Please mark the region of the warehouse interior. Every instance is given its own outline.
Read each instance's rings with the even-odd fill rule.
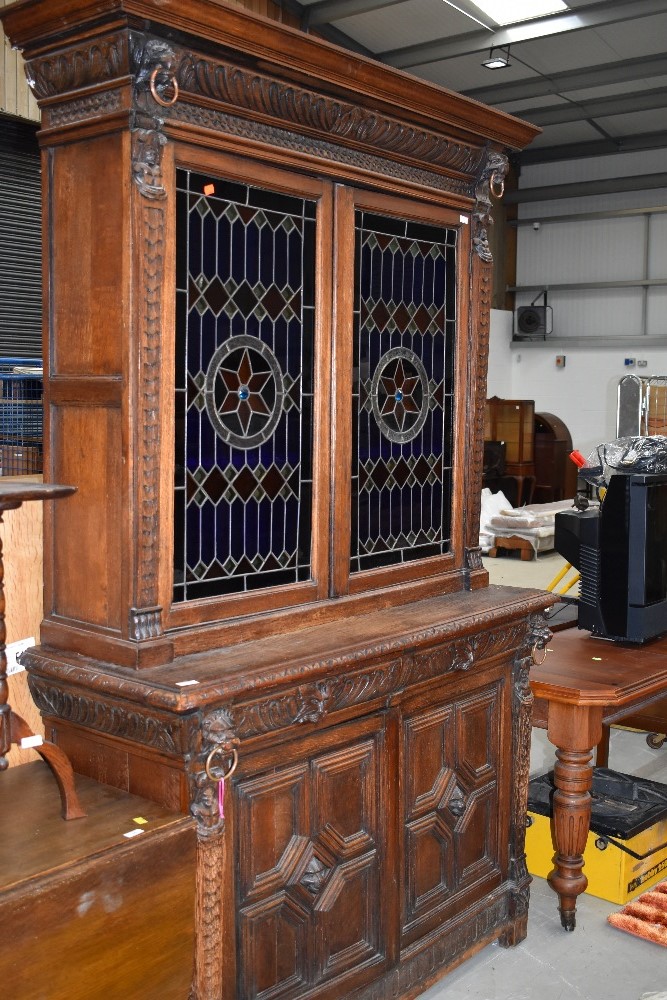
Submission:
[[[617,437],[656,440],[659,477],[667,472],[667,176],[667,1],[475,3],[470,0],[238,0],[51,0],[0,2],[0,277],[0,629],[5,774],[0,966],[19,1000],[40,996],[214,998],[497,1000],[544,995],[545,1000],[666,1000],[664,912],[654,937],[622,932],[606,918],[659,884],[666,899],[667,590],[667,488],[660,479],[639,532],[636,501],[631,519],[656,609],[641,619],[642,638],[595,624],[596,640],[642,670],[642,698],[610,668],[614,705],[597,691],[572,717],[602,737],[568,749],[553,734],[576,698],[548,667],[576,625],[578,585],[566,583],[555,510],[591,516],[603,509],[609,482],[574,465],[592,466]],[[365,229],[404,211],[409,228],[386,236],[434,243],[456,273],[460,325],[447,405],[412,331],[360,349],[364,277],[343,261],[361,255]],[[240,332],[251,267],[232,308],[233,272],[204,288],[207,255],[196,242],[214,214],[222,232],[221,183],[245,221],[259,207],[261,260],[280,253],[263,241],[274,211],[302,225],[313,276],[279,313],[268,293]],[[666,798],[635,854],[591,825],[587,843],[610,880],[633,858],[634,888],[617,896],[583,890],[577,838],[556,842],[555,819],[530,812],[534,779],[561,766],[557,793],[584,825],[590,753],[604,766],[639,782],[629,794]],[[445,540],[389,519],[390,489],[410,489],[415,524],[437,505],[432,468],[415,473],[416,444],[442,410],[452,448],[441,480],[453,499]],[[201,570],[226,502],[260,538],[262,511],[271,506],[271,548],[280,503],[299,526],[292,572],[285,541],[260,558],[249,551]],[[293,370],[275,346],[300,308],[318,335]],[[401,556],[353,542],[372,515],[362,502],[364,476],[376,480],[379,525]],[[393,455],[342,478],[376,430]],[[282,468],[269,434],[279,424],[302,458]],[[34,969],[31,913],[56,929]],[[36,983],[60,946],[81,968]],[[98,847],[82,819],[61,820],[58,808],[106,818]],[[228,319],[237,353],[207,332],[211,311]],[[28,824],[43,870],[22,858],[17,820]],[[529,792],[524,866],[515,788]],[[41,743],[70,759],[54,783]],[[113,961],[89,950],[87,934],[108,942]],[[395,813],[414,791],[415,804],[402,829]],[[601,575],[613,576],[621,558],[615,548]],[[438,669],[449,703],[434,702]],[[188,465],[195,424],[200,458]],[[325,808],[344,817],[317,827]],[[202,456],[213,439],[213,472]]]

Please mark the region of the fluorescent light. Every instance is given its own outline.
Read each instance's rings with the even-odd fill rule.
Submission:
[[[475,6],[491,19],[500,25],[505,25],[562,12],[569,9],[566,3],[561,0],[472,0]]]
[[[506,68],[511,65],[509,55],[509,46],[502,48],[491,48],[488,59],[484,60],[482,64],[485,68],[494,69]]]

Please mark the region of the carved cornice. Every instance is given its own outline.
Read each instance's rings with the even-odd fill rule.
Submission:
[[[231,61],[199,54],[141,32],[120,32],[29,61],[27,72],[37,99],[46,100],[45,118],[48,128],[103,117],[123,107],[120,94],[111,97],[110,83],[117,89],[123,84],[132,82],[132,94],[126,98],[131,128],[162,136],[164,122],[172,120],[265,142],[412,182],[471,197],[484,181],[487,149],[355,103]],[[144,166],[146,178],[142,193],[150,198],[159,164],[162,139],[143,137],[143,149],[134,148],[135,180],[139,182]],[[496,163],[489,176],[499,174]]]
[[[241,66],[187,52],[178,59],[177,77],[180,90],[195,96],[208,98],[245,112],[317,134],[325,134],[335,139],[371,147],[385,154],[393,154],[468,175],[476,173],[480,165],[483,151],[468,144],[456,141],[437,133],[409,125],[387,115],[292,84]]]

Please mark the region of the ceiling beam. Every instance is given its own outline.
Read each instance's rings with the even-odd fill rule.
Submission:
[[[624,83],[667,75],[667,53],[663,52],[654,56],[616,61],[580,69],[527,78],[464,91],[465,95],[483,103],[492,103],[496,106],[517,100],[523,100],[555,94],[562,94],[577,90],[591,89],[612,84]]]
[[[521,152],[517,158],[522,166],[614,154],[628,152],[638,152],[667,147],[667,130],[665,131],[640,134],[552,146],[543,146],[529,147]]]
[[[303,5],[303,14],[308,26],[315,27],[354,16],[390,7],[396,4],[406,2],[406,0],[322,0],[311,5]]]
[[[589,101],[566,102],[541,108],[519,109],[512,112],[517,117],[522,118],[542,127],[576,121],[587,120],[648,110],[663,108],[667,105],[667,88],[635,92],[625,95],[617,95]]]
[[[604,178],[592,181],[526,188],[506,192],[503,198],[503,204],[512,204],[527,203],[613,193],[667,188],[667,173],[657,173],[615,178]]]
[[[606,0],[562,14],[556,14],[504,27],[494,32],[477,31],[386,51],[378,54],[377,59],[397,68],[412,68],[420,65],[482,52],[490,48],[518,44],[547,36],[588,29],[654,15],[667,11],[667,2],[656,5],[655,0]]]

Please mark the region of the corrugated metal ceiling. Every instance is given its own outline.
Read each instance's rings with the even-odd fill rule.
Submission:
[[[337,42],[436,83],[498,107],[542,126],[543,133],[523,155],[524,162],[536,162],[631,149],[667,148],[667,0],[606,0],[594,4],[583,0],[569,0],[569,12],[506,28],[484,27],[443,0],[307,0],[285,0],[302,13],[302,26],[320,31]],[[492,46],[510,43],[510,67],[492,71],[481,65]],[[455,0],[460,9],[477,10],[466,0]]]

